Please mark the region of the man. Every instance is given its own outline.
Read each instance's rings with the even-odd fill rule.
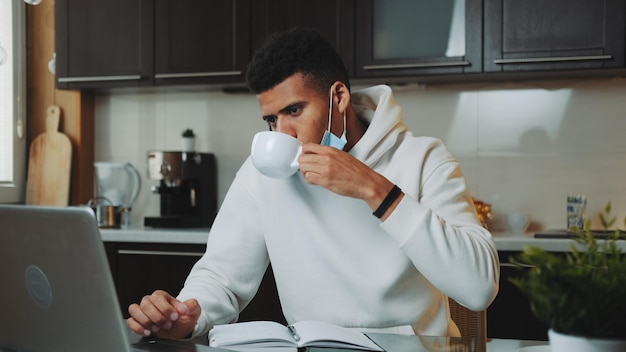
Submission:
[[[459,164],[438,139],[413,136],[401,119],[401,108],[396,104],[389,86],[378,86],[351,93],[345,66],[334,49],[318,33],[307,30],[294,30],[272,37],[255,55],[249,66],[247,80],[249,87],[257,96],[263,118],[272,130],[292,135],[303,144],[299,174],[280,180],[267,177],[256,171],[249,158],[241,167],[229,190],[209,235],[206,253],[194,267],[178,297],[159,291],[130,306],[129,328],[140,334],[172,338],[183,338],[207,333],[212,326],[236,321],[239,313],[253,297],[270,261],[273,269],[284,315],[289,323],[306,319],[319,320],[364,331],[379,331],[458,336],[459,330],[450,318],[447,296],[474,310],[486,309],[497,293],[499,274],[497,254],[490,234],[479,222]]]

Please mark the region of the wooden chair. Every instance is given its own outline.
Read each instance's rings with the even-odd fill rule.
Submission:
[[[458,327],[463,337],[472,337],[485,339],[487,338],[486,315],[486,310],[478,311],[474,311],[462,306],[454,300],[449,298],[449,302],[451,317]]]

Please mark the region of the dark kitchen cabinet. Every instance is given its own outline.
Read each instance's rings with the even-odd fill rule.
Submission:
[[[485,0],[484,32],[485,72],[548,71],[623,68],[625,64],[626,0],[553,0],[549,1],[537,0]]]
[[[477,73],[482,72],[482,0],[408,0],[404,1],[374,0],[356,1],[356,55],[355,62],[357,78],[422,76],[450,74]]]
[[[253,31],[252,44],[253,51],[259,48],[270,33],[287,30],[293,28],[312,28],[321,32],[338,51],[347,67],[350,76],[354,76],[354,0],[253,0],[252,5],[252,27]]]
[[[499,251],[500,265],[500,281],[499,292],[494,301],[487,310],[487,333],[489,338],[523,339],[528,340],[548,340],[547,332],[549,328],[546,324],[540,321],[533,315],[528,298],[515,286],[508,279],[521,276],[524,273],[510,263],[510,258],[519,254],[521,252],[515,252]]]
[[[106,242],[105,246],[123,316],[128,317],[127,307],[131,304],[140,302],[141,298],[157,289],[161,289],[175,295],[180,291],[191,268],[202,255],[205,249],[205,245],[168,244],[122,243]]]
[[[245,68],[250,56],[250,0],[113,0],[109,1],[91,0],[59,0],[55,2],[57,66],[57,87],[62,89],[107,88],[138,86],[229,83],[243,83]]]
[[[205,83],[235,83],[244,81],[244,74],[250,55],[250,5],[248,0],[155,0],[155,35],[154,52],[155,72],[154,76],[156,85]]]
[[[55,0],[56,79],[58,88],[95,88],[113,86],[138,86],[151,84],[152,76],[152,0]]]
[[[145,243],[115,242],[105,242],[105,248],[119,300],[121,312],[124,317],[128,317],[127,309],[130,304],[140,302],[143,296],[147,295],[158,289],[164,290],[175,296],[180,291],[191,268],[204,253],[206,246],[197,244]],[[279,301],[271,266],[266,272],[256,296],[240,315],[239,321],[262,320],[271,320],[286,323]]]
[[[241,87],[245,82],[245,70],[254,50],[260,47],[268,34],[296,27],[317,29],[333,44],[344,60],[351,78],[362,83],[384,83],[420,81],[462,81],[466,79],[496,80],[513,76],[539,78],[556,73],[581,73],[588,76],[622,74],[626,66],[626,0],[437,0],[110,0],[56,0],[55,5],[57,87],[62,89],[103,88],[204,84]]]

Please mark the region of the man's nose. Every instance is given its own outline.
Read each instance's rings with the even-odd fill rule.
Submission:
[[[283,133],[296,137],[296,133],[294,128],[292,124],[287,120],[289,119],[282,118],[278,117],[276,123],[275,131]]]

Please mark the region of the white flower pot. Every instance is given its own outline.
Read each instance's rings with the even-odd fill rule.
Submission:
[[[610,339],[604,339],[588,338],[571,335],[567,335],[556,332],[551,329],[548,332],[549,339],[552,352],[622,352],[626,351],[626,340]]]
[[[195,149],[195,138],[192,138],[184,137],[182,138],[181,139],[181,143],[182,151],[185,152],[193,152]]]

